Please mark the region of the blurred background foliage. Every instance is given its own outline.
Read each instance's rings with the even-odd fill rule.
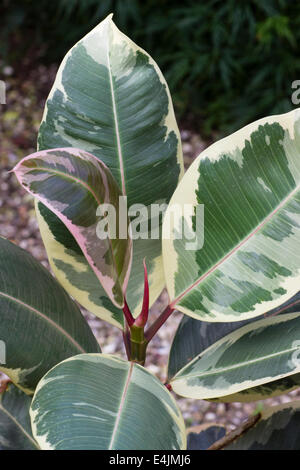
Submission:
[[[169,84],[178,117],[187,121],[204,136],[210,136],[214,133],[229,133],[258,118],[270,114],[286,112],[293,107],[290,99],[292,81],[300,77],[300,60],[298,50],[298,43],[300,39],[300,2],[289,0],[252,0],[248,1],[224,0],[197,1],[193,0],[43,0],[2,0],[0,8],[1,21],[0,46],[2,63],[16,68],[16,73],[24,73],[24,68],[18,72],[18,65],[26,63],[29,68],[39,64],[59,63],[70,47],[110,12],[114,12],[114,20],[119,28],[150,53],[160,66]]]

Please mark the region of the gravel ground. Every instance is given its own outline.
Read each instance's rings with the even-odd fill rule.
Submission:
[[[21,81],[14,77],[14,71],[7,66],[4,70],[7,80],[7,106],[0,105],[0,234],[27,250],[48,268],[47,257],[42,243],[34,213],[32,198],[20,188],[14,176],[8,173],[17,161],[35,150],[35,142],[39,123],[41,118],[44,100],[49,90],[55,74],[55,67],[46,68],[40,65],[33,73],[22,74],[27,78]],[[296,396],[300,397],[299,390],[276,398],[249,404],[235,403],[231,404],[213,403],[201,400],[197,401],[177,397],[179,405],[188,426],[197,425],[208,422],[222,423],[230,430],[236,427],[254,411],[266,405],[284,403],[289,401]],[[149,345],[146,366],[163,381],[165,380],[168,355],[173,336],[182,317],[180,313],[175,312],[158,333]],[[83,311],[104,352],[125,356],[121,334],[118,329],[109,325],[87,312]],[[182,127],[181,132],[185,162],[187,168],[193,160],[207,145],[198,134]],[[150,321],[154,320],[168,302],[168,295],[164,291],[151,310]]]

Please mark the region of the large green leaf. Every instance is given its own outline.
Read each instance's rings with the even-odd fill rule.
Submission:
[[[124,295],[126,291],[130,271],[132,255],[132,244],[130,236],[119,239],[119,198],[121,194],[117,184],[106,166],[98,159],[92,155],[79,149],[69,148],[60,148],[51,150],[37,152],[21,160],[14,169],[15,174],[23,187],[31,194],[35,196],[59,218],[74,237],[87,261],[113,303],[121,309],[124,305]],[[114,232],[105,231],[105,238],[100,238],[97,228],[100,217],[96,214],[103,204],[108,204],[114,208],[115,220],[111,221],[111,228]],[[125,214],[126,228],[129,222]],[[106,213],[102,211],[102,216]]]
[[[28,393],[32,393],[41,377],[53,366],[64,359],[74,355],[86,352],[100,352],[99,346],[92,332],[77,306],[47,270],[28,253],[0,236],[0,338],[5,344],[5,364],[0,364],[0,369],[11,378],[14,383]]]
[[[300,401],[296,401],[268,408],[262,411],[260,420],[249,430],[231,444],[225,447],[224,450],[300,450]]]
[[[102,449],[133,450],[169,450],[184,449],[187,445],[183,419],[172,396],[156,377],[139,365],[109,355],[85,354],[71,358],[59,364],[46,374],[40,382],[34,396],[30,410],[33,434],[42,449],[72,450],[87,449],[98,450]]]
[[[300,195],[299,191],[300,175],[300,116],[299,109],[284,115],[267,117],[247,126],[203,151],[189,169],[173,195],[164,221],[163,234],[163,251],[166,280],[172,306],[195,318],[211,321],[236,321],[255,317],[282,304],[298,292],[300,277]],[[180,209],[189,203],[193,208],[190,214],[180,215]],[[180,239],[180,224],[184,220],[185,235]],[[197,239],[192,247],[187,245],[196,233]],[[178,217],[169,217],[175,206]],[[204,204],[204,225],[201,217]]]
[[[234,331],[221,339],[200,354],[176,374],[170,382],[174,391],[180,395],[192,398],[213,399],[217,397],[225,397],[251,388],[266,385],[270,392],[270,382],[290,378],[293,374],[298,374],[297,381],[299,385],[300,361],[300,313],[290,313],[253,322]],[[247,402],[247,391],[244,398]],[[254,398],[250,394],[250,400]]]
[[[176,332],[171,348],[168,367],[168,376],[169,380],[182,368],[193,359],[214,343],[225,336],[241,327],[254,322],[253,318],[242,322],[216,323],[203,322],[187,316],[184,316]],[[215,401],[229,402],[262,400],[271,396],[275,396],[292,390],[300,386],[300,374],[295,374],[263,385],[243,390],[237,393],[223,397],[215,398]],[[294,297],[284,304],[277,308],[271,311],[266,313],[266,317],[271,317],[274,315],[296,312],[300,310],[300,293],[297,293]]]
[[[71,49],[63,60],[47,102],[39,134],[38,144],[40,150],[58,147],[77,147],[90,152],[104,162],[110,169],[122,191],[128,198],[128,206],[138,203],[148,206],[154,203],[167,203],[175,189],[183,169],[181,144],[168,87],[157,65],[149,55],[118,30],[109,16]],[[41,232],[54,273],[69,293],[90,311],[122,329],[124,318],[101,289],[96,296],[97,278],[90,269],[78,246],[57,218],[39,205],[38,215]],[[150,288],[150,301],[154,302],[164,286],[164,279],[161,254],[161,241],[157,239],[141,239],[133,242],[133,264],[127,292],[127,300],[135,315],[139,312],[142,300],[143,284],[143,258],[146,257]],[[78,277],[78,272],[82,273],[83,281]]]
[[[31,398],[15,386],[11,384],[6,391],[0,394],[0,450],[36,450],[40,448],[32,436],[29,412],[31,402]]]

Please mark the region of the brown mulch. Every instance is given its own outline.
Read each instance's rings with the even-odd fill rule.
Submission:
[[[2,70],[7,86],[7,104],[0,106],[0,234],[27,250],[37,259],[49,268],[47,257],[42,243],[34,213],[32,198],[19,186],[14,176],[9,172],[19,159],[34,151],[37,133],[42,114],[45,99],[55,75],[55,67],[47,67],[39,66],[31,73],[26,74],[21,80],[14,76],[14,70],[7,66]],[[235,428],[256,409],[260,409],[267,404],[277,404],[289,401],[296,396],[300,396],[299,391],[295,391],[277,398],[249,404],[233,403],[234,404],[211,403],[206,401],[185,399],[177,397],[179,405],[188,426],[211,422],[223,423],[229,430]],[[167,363],[171,342],[182,315],[176,311],[149,345],[146,367],[165,381]],[[104,352],[114,354],[125,355],[120,331],[97,318],[93,314],[83,311]],[[186,168],[204,148],[206,144],[198,134],[182,127],[181,132]],[[154,320],[168,302],[166,291],[159,298],[151,310],[150,321]]]

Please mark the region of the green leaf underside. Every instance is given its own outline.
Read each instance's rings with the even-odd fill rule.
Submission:
[[[28,253],[7,240],[0,237],[0,339],[5,342],[6,356],[6,364],[0,364],[0,369],[11,378],[13,382],[28,393],[33,393],[37,383],[46,372],[57,363],[71,356],[85,352],[100,352],[99,346],[80,310],[46,269]]]
[[[290,403],[269,408],[263,411],[261,419],[248,431],[230,445],[224,448],[224,450],[300,450],[300,435],[299,431],[300,425],[300,401],[295,401]]]
[[[9,385],[8,389],[0,395],[0,450],[36,450],[40,448],[35,441],[32,435],[29,412],[31,402],[31,398],[15,386]]]
[[[167,390],[150,372],[138,365],[107,355],[88,354],[74,357],[57,365],[41,380],[34,396],[31,407],[31,418],[33,434],[42,449],[74,450],[78,449],[144,450],[149,449],[153,450],[182,449],[186,447],[185,429],[182,417],[173,398]]]
[[[171,230],[171,239],[163,240],[164,265],[168,289],[172,305],[190,316],[208,321],[237,321],[257,316],[280,305],[299,291],[299,258],[300,196],[299,192],[300,170],[300,125],[299,110],[284,115],[268,117],[246,127],[206,149],[191,166],[172,197],[170,204],[194,203],[194,212],[199,204],[204,204],[204,244],[202,249],[186,250],[187,238],[175,239],[178,228]],[[196,217],[186,217],[185,222],[189,227],[190,235],[196,232]],[[203,227],[198,227],[198,233]]]
[[[115,213],[119,214],[119,201],[120,191],[108,168],[91,154],[72,148],[57,149],[37,152],[23,159],[14,169],[16,176],[25,189],[46,205],[63,223],[71,233],[83,252],[86,259],[111,300],[117,307],[122,308],[124,303],[123,293],[126,289],[131,264],[132,250],[132,243],[129,237],[122,239],[115,236],[102,239],[98,236],[97,228],[100,218],[96,211],[103,204],[109,204],[114,207]],[[115,231],[119,229],[119,219],[117,215]]]
[[[184,316],[178,328],[173,341],[169,357],[168,372],[169,381],[177,372],[198,355],[226,335],[254,321],[253,319],[240,322],[218,323],[203,322],[187,316]],[[271,396],[276,396],[287,392],[299,387],[300,383],[300,374],[296,374],[259,386],[243,390],[235,394],[222,397],[214,398],[214,401],[229,402],[261,400]],[[294,297],[284,304],[277,308],[267,313],[266,316],[270,318],[274,315],[292,313],[300,309],[300,293],[297,293]],[[254,319],[256,321],[264,316]]]
[[[77,147],[90,152],[100,159],[108,166],[123,192],[128,198],[128,206],[138,203],[148,206],[153,203],[167,203],[175,189],[183,168],[180,138],[167,85],[157,66],[147,53],[141,49],[120,32],[109,16],[71,49],[65,58],[58,72],[56,80],[48,98],[39,134],[38,145],[40,150],[58,147]],[[121,328],[123,324],[123,317],[102,294],[94,295],[95,275],[91,273],[85,260],[78,252],[78,248],[68,246],[69,237],[66,231],[58,228],[59,223],[48,216],[45,224],[38,216],[41,232],[51,264],[57,277],[67,290],[83,305],[98,316]],[[164,286],[160,240],[138,240],[133,242],[133,264],[126,298],[133,312],[138,314],[143,290],[143,258],[146,257],[150,284],[150,301],[154,302]],[[85,290],[83,291],[77,276],[72,273],[78,266],[85,274]],[[57,231],[61,234],[58,242]],[[69,273],[64,273],[66,267]]]
[[[189,432],[187,436],[187,450],[206,450],[213,444],[218,440],[225,436],[226,432],[226,428],[222,426],[211,425],[204,429],[199,432]]]
[[[222,401],[226,401],[226,397],[245,390],[242,401],[251,401],[255,395],[262,396],[265,386],[265,391],[272,394],[275,389],[280,392],[281,387],[288,388],[288,381],[293,384],[292,389],[299,381],[300,365],[299,361],[300,351],[300,313],[292,313],[256,321],[236,330],[221,339],[204,351],[176,374],[170,382],[174,391],[180,395],[191,398],[214,399],[220,397],[225,397]],[[262,387],[259,389],[251,390],[247,400],[247,390],[255,387]]]

